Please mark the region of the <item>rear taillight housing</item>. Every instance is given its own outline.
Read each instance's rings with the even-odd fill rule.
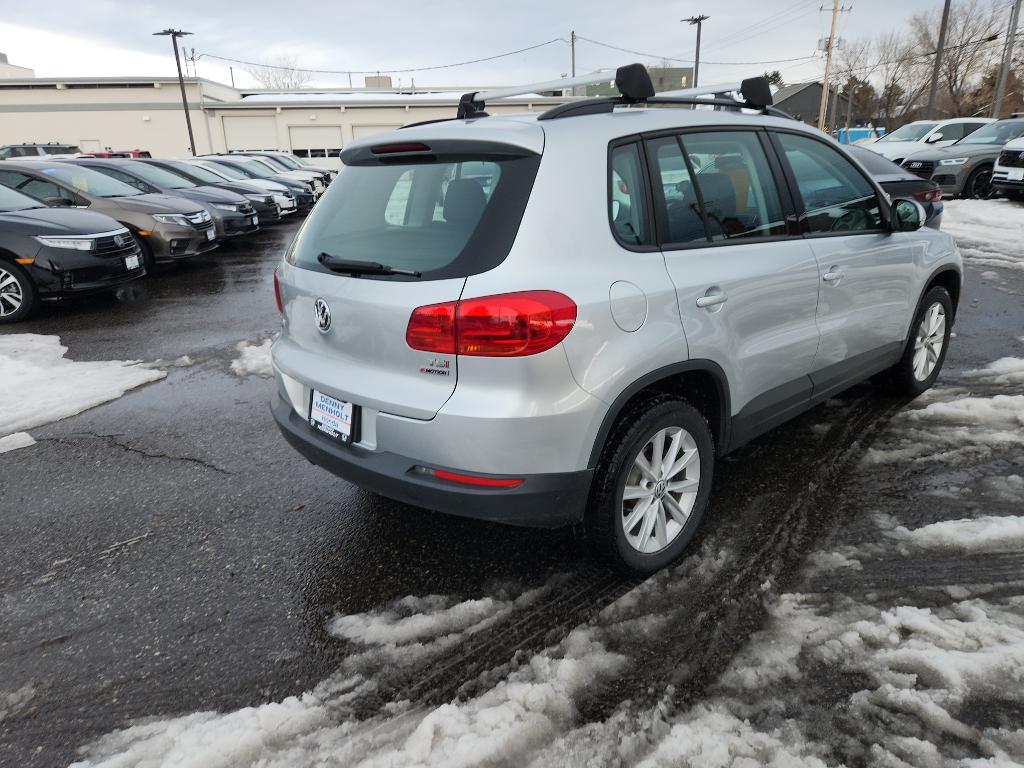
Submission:
[[[929,189],[914,193],[913,197],[920,203],[930,203],[940,201],[943,196],[942,189]]]
[[[414,310],[408,325],[406,339],[410,348],[435,353],[493,357],[512,357],[533,355],[550,349],[564,340],[574,326],[577,314],[576,304],[565,295],[552,291],[526,291],[474,298],[420,307]]]
[[[278,273],[278,269],[275,267],[273,275],[273,283],[276,306],[279,313],[284,314],[284,309],[280,286]]]

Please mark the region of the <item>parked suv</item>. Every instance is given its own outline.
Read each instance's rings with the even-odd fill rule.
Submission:
[[[80,153],[80,148],[76,145],[70,144],[54,143],[38,144],[27,143],[0,146],[0,160],[12,158],[18,159],[23,158],[36,158],[51,156],[72,156]]]
[[[905,393],[918,394],[932,386],[943,363],[963,278],[960,255],[951,236],[923,226],[925,212],[913,199],[891,202],[863,167],[825,135],[794,120],[759,113],[771,96],[763,77],[744,83],[745,103],[759,112],[672,108],[672,104],[739,105],[676,95],[658,100],[640,64],[617,74],[621,98],[580,100],[537,114],[479,118],[480,95],[463,96],[464,118],[411,127],[352,143],[342,152],[343,168],[290,246],[274,277],[283,330],[271,349],[278,391],[271,411],[287,441],[312,462],[375,492],[421,507],[506,523],[553,527],[582,522],[595,551],[630,572],[649,573],[676,558],[691,540],[707,505],[716,458],[858,382],[882,373]]]
[[[895,131],[863,146],[898,164],[911,154],[930,148],[939,148],[951,145],[989,123],[994,121],[990,118],[955,118],[941,121],[918,120],[905,124]]]
[[[161,194],[144,194],[134,188],[96,171],[62,161],[22,163],[7,161],[0,165],[0,183],[26,193],[52,206],[88,208],[116,219],[128,228],[139,243],[147,270],[159,262],[176,261],[209,251],[217,247],[211,214],[193,202]]]
[[[259,227],[258,217],[251,202],[242,196],[230,191],[214,187],[197,185],[169,171],[139,161],[116,159],[74,159],[73,164],[99,171],[144,193],[158,193],[191,200],[204,207],[212,217],[217,237],[221,240],[258,231]]]
[[[139,249],[125,227],[109,217],[95,212],[49,208],[37,199],[0,185],[0,324],[15,322],[29,318],[41,300],[111,289],[145,274]]]
[[[911,155],[903,162],[903,166],[916,175],[936,182],[947,197],[986,198],[993,196],[993,167],[1006,143],[1024,135],[1024,119],[1005,119],[990,124],[951,146],[943,149],[927,150]]]
[[[1024,137],[1009,142],[1003,147],[994,165],[992,180],[995,190],[1014,200],[1024,201]]]

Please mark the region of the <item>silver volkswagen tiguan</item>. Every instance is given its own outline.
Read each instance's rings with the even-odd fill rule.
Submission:
[[[360,486],[420,507],[505,523],[552,527],[581,523],[596,553],[625,570],[648,574],[679,556],[693,536],[707,505],[716,458],[856,383],[880,373],[903,392],[918,395],[933,384],[943,363],[962,283],[961,257],[950,235],[927,228],[918,202],[889,199],[857,162],[821,132],[774,112],[763,79],[743,81],[743,101],[708,100],[696,91],[656,96],[642,67],[633,64],[618,71],[619,98],[578,100],[539,114],[486,117],[480,93],[464,96],[459,118],[410,127],[353,143],[343,151],[344,168],[304,224],[274,276],[283,329],[272,349],[278,394],[271,409],[285,437],[307,459]]]

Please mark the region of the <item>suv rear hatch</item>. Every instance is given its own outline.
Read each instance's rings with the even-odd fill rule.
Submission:
[[[459,301],[468,276],[492,269],[503,261],[511,248],[537,172],[543,140],[541,129],[533,124],[529,144],[436,137],[419,139],[416,128],[383,141],[354,145],[341,154],[345,167],[310,215],[288,250],[279,278],[286,316],[284,333],[274,348],[275,363],[284,373],[321,392],[362,407],[417,419],[431,419],[455,391],[458,375],[456,354],[411,349],[405,338],[413,311],[422,306]],[[330,315],[329,328],[322,330],[324,304]]]

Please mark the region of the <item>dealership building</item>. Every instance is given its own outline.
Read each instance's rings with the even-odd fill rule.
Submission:
[[[198,154],[243,150],[280,149],[336,166],[341,148],[357,139],[414,122],[454,117],[460,94],[470,89],[401,89],[389,88],[305,89],[286,92],[236,88],[201,78],[185,78],[185,91]],[[29,71],[14,67],[0,75],[0,144],[60,142],[78,145],[83,152],[140,149],[164,158],[187,157],[190,153],[178,79],[173,77],[75,78],[36,78]],[[487,106],[491,114],[543,110],[567,100],[564,96],[535,95],[505,99]]]

